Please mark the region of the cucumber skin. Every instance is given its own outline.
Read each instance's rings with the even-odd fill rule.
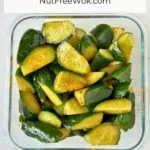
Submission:
[[[22,77],[23,78],[33,86],[32,83],[32,79],[31,75],[23,76],[23,74],[20,68],[19,67],[16,71],[15,75],[19,77]]]
[[[97,49],[95,45],[91,39],[88,35],[84,35],[81,40],[80,43],[79,47],[78,48],[79,52],[89,61],[93,59],[93,58],[96,54],[98,50]],[[93,47],[92,51],[93,50],[94,50],[92,54],[90,53],[91,56],[89,57],[88,53],[87,55],[87,50],[89,46]]]
[[[62,134],[58,129],[53,126],[52,125],[39,122],[25,121],[23,121],[22,124],[22,129],[25,133],[26,134],[31,137],[36,138],[41,141],[46,143],[57,142],[61,140]]]
[[[113,117],[114,122],[118,124],[122,130],[124,130],[126,132],[130,129],[132,129],[135,123],[135,116],[136,118],[135,113],[135,94],[133,93],[128,92],[126,96],[130,101],[131,99],[132,105],[132,110],[131,112],[126,114],[118,115],[115,117]]]
[[[23,35],[20,41],[19,46],[18,52],[17,55],[17,63],[20,64],[22,63],[25,58],[32,50],[33,49],[39,46],[40,45],[42,45],[46,43],[40,31],[39,31],[32,29],[28,29]]]
[[[40,69],[37,73],[37,81],[47,86],[48,86],[48,87],[53,89],[53,82],[55,77],[53,73],[48,70],[47,68],[42,68],[44,69]]]
[[[36,73],[33,75],[33,84],[39,98],[42,103],[46,100],[46,95],[40,86],[38,82],[38,77]]]
[[[114,49],[111,51],[111,53],[112,55],[116,61],[119,61],[124,62],[124,60],[122,54],[118,51]]]
[[[91,32],[91,36],[96,45],[98,49],[101,48],[107,49],[110,45],[112,43],[113,37],[113,32],[110,26],[106,24],[99,24],[101,25],[97,25]]]
[[[107,59],[101,56],[97,53],[91,64],[91,67],[93,71],[97,71],[102,68],[106,66],[112,62],[112,60]]]
[[[37,114],[34,114],[28,110],[28,109],[23,103],[23,115],[25,118],[25,120],[32,121],[36,121],[37,119]]]
[[[117,98],[122,98],[127,94],[130,84],[130,82],[126,82],[122,83],[119,83],[115,85],[114,93],[114,97]]]
[[[62,67],[57,63],[51,63],[49,66],[49,70],[51,71],[56,75],[61,71],[65,69]]]
[[[54,90],[53,86],[55,77],[54,73],[49,71],[48,68],[42,68],[44,69],[40,69],[38,72],[37,81],[42,84],[46,86],[53,91],[54,91]],[[57,94],[57,95],[62,101],[63,97],[62,94]]]
[[[91,105],[99,102],[105,99],[110,97],[112,93],[113,89],[113,88],[106,87],[105,85],[101,84],[99,82],[89,87],[87,91],[85,93],[84,97],[85,101],[85,105]]]
[[[116,79],[120,82],[122,83],[123,82],[130,82],[131,78],[130,80],[131,72],[131,63],[125,63],[121,66],[123,67],[121,67],[115,71],[110,74],[110,77],[112,77]]]
[[[66,127],[70,127],[80,122],[87,117],[88,117],[93,114],[89,112],[89,113],[82,114],[78,115],[72,115],[64,117],[63,122],[63,123]]]

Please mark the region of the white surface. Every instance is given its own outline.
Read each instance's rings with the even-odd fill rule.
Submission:
[[[76,12],[88,13],[91,11],[97,13],[108,12],[106,13],[115,12],[123,12],[138,13],[145,12],[146,2],[146,0],[110,0],[111,2],[111,4],[106,4],[106,0],[104,4],[81,4],[83,3],[76,4],[74,3],[70,4],[66,3],[68,0],[58,0],[56,4],[40,4],[40,0],[23,0],[25,1],[17,0],[5,0],[5,6],[4,11],[8,13],[74,13]],[[81,0],[81,2],[85,3],[88,0]],[[70,1],[73,2],[75,1],[73,0],[69,0],[70,3]],[[91,0],[89,1],[93,3],[93,0]],[[102,3],[102,0],[100,0],[98,1]],[[62,3],[62,1],[66,2],[65,3],[65,4]],[[94,0],[94,2],[97,2],[97,0]],[[61,5],[60,6],[60,1],[61,1]],[[51,2],[53,0],[49,1]],[[24,7],[19,7],[22,6]],[[44,0],[46,1],[48,0]],[[136,8],[135,6],[136,4]]]
[[[6,76],[6,72],[4,72],[4,71],[6,67],[7,61],[6,62],[7,55],[6,46],[9,44],[6,41],[8,30],[11,25],[12,22],[15,18],[16,20],[17,15],[0,15],[0,97],[1,101],[0,108],[0,121],[1,119],[0,128],[0,149],[10,150],[13,149],[13,148],[9,146],[6,142],[6,138],[5,140],[4,135],[5,137],[4,132],[3,124],[4,116],[4,108],[3,110],[4,102],[4,94],[3,96],[4,91],[6,84],[5,86]],[[150,47],[150,17],[147,11],[147,14],[139,15],[138,15],[139,17],[145,25],[148,35],[148,47]],[[150,144],[150,133],[149,136],[147,139],[147,140],[144,145],[140,150],[149,150]],[[149,55],[149,59],[150,61],[150,51],[148,48]],[[150,78],[149,80],[149,86],[150,84]],[[149,131],[150,129],[150,124],[149,126]],[[149,61],[149,66],[150,66],[150,62]],[[150,14],[150,10],[149,8],[149,12]],[[150,89],[149,90],[150,92]]]

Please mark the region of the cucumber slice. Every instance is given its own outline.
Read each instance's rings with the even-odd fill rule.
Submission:
[[[89,131],[85,136],[85,140],[89,143],[93,145],[117,145],[119,141],[121,132],[120,133],[120,129],[118,125],[114,123],[103,123],[98,126]]]
[[[33,93],[35,93],[35,89],[34,88],[31,81],[31,76],[26,76],[24,77],[22,73],[20,68],[18,68],[15,75],[16,77],[19,89],[19,90],[23,91],[27,91]]]
[[[64,125],[68,127],[70,126],[71,128],[69,129],[73,130],[77,130],[86,129],[92,128],[100,124],[103,118],[103,113],[98,113],[94,114],[88,113],[87,114],[75,115],[69,116],[64,119]]]
[[[84,99],[84,105],[91,105],[101,101],[105,99],[110,97],[112,93],[113,88],[112,87],[108,87],[102,84],[98,83],[94,85],[93,85],[90,87],[88,89],[85,93],[84,97],[85,101]]]
[[[60,131],[55,127],[49,124],[47,124],[40,122],[24,121],[22,123],[22,129],[25,133],[26,134],[31,137],[35,138],[41,141],[42,142],[48,143],[57,142],[61,140],[62,139],[62,135],[61,131]]]
[[[131,63],[126,63],[124,64],[118,69],[114,71],[110,74],[110,77],[112,77],[116,79],[120,82],[130,82],[131,78],[130,80],[131,72]]]
[[[38,116],[39,121],[41,121],[41,122],[50,124],[58,128],[62,127],[61,126],[61,121],[56,115],[51,112],[47,111],[41,111]]]
[[[101,48],[107,49],[112,42],[113,38],[113,32],[110,26],[106,24],[99,24],[101,25],[97,25],[91,32],[91,35],[93,39],[93,40],[97,46],[98,49]]]
[[[67,42],[63,42],[62,45],[61,43],[57,49],[57,58],[60,65],[69,70],[80,74],[86,74],[90,72],[91,70],[87,60],[78,52],[68,43]]]
[[[20,41],[19,46],[18,52],[17,55],[17,63],[20,64],[21,64],[26,57],[31,51],[37,47],[46,43],[40,31],[39,31],[32,29],[28,29],[23,35]]]
[[[112,93],[113,88],[112,87],[108,87],[102,84],[98,83],[94,85],[93,85],[90,87],[75,91],[74,94],[74,95],[79,103],[79,104],[83,106],[84,105],[92,105],[105,99],[109,97],[110,97],[110,96]]]
[[[103,112],[107,114],[122,114],[126,113],[131,112],[132,106],[131,101],[129,99],[123,98],[121,99],[117,99],[107,100],[103,102],[102,102],[99,104],[94,108],[94,112]]]
[[[112,27],[113,35],[114,35],[113,38],[113,42],[117,41],[121,35],[122,35],[125,30],[125,28],[121,27]]]
[[[24,76],[25,76],[37,70],[54,61],[55,57],[55,52],[54,48],[48,45],[43,45],[45,46],[40,46],[31,51],[24,60],[21,65],[21,69]]]
[[[130,60],[132,49],[134,45],[134,38],[132,33],[125,32],[127,33],[123,33],[118,40],[118,45],[120,49],[120,50],[122,53],[124,57],[127,62]]]
[[[111,63],[114,59],[109,51],[105,49],[100,49],[94,58],[91,64],[91,66],[92,70],[97,71],[95,70],[99,70],[99,69],[104,67]]]
[[[55,21],[51,22],[47,22],[43,24],[42,29],[43,35],[48,43],[57,44],[61,42],[67,38],[71,35],[74,34],[75,27],[74,24],[69,21]]]
[[[66,115],[73,115],[87,113],[88,112],[88,108],[80,105],[75,98],[72,98],[70,99],[65,102],[63,114]]]
[[[98,51],[95,45],[88,35],[84,35],[81,40],[80,42],[80,46],[78,50],[79,50],[82,55],[83,55],[86,60],[91,61],[93,59],[97,52]]]
[[[29,92],[19,91],[20,93],[21,101],[22,99],[23,103],[28,109],[31,113],[36,114],[37,114],[41,111],[40,106],[38,103],[38,101],[33,93]]]
[[[79,28],[76,28],[75,31],[75,35],[73,35],[66,41],[75,48],[76,48],[78,44],[82,38],[86,33],[83,29]]]
[[[101,79],[105,74],[104,72],[92,72],[88,73],[85,77],[86,80],[88,85],[91,85],[95,83]]]
[[[45,93],[47,95],[49,99],[53,104],[57,106],[62,105],[62,96],[60,94],[56,94],[53,88],[54,78],[54,74],[47,69],[48,68],[42,68],[44,69],[40,69],[37,74],[37,79],[39,84],[41,88]]]
[[[74,73],[67,71],[61,71],[56,77],[54,83],[54,90],[58,93],[62,93],[69,92],[83,88],[87,85],[86,79],[84,77]]]
[[[110,74],[114,71],[119,69],[122,65],[122,63],[115,61],[114,62],[108,65],[108,66],[101,69],[99,70],[102,72],[106,72],[104,73]]]

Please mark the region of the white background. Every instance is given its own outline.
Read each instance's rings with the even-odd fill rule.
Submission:
[[[13,21],[19,16],[14,14],[12,15],[4,15],[0,14],[0,149],[9,150],[13,149],[13,147],[12,147],[7,144],[4,132],[3,122],[4,118],[4,108],[3,110],[4,102],[4,89],[6,85],[5,84],[6,78],[6,74],[5,70],[7,62],[6,57],[7,59],[7,53],[6,46],[9,44],[6,42],[8,31],[9,33],[9,28],[11,27],[12,21]],[[144,23],[148,34],[147,33],[148,39],[148,44],[149,68],[150,71],[150,48],[149,50],[150,44],[150,4],[149,2],[149,7],[147,13],[145,14],[136,14],[142,21]],[[150,148],[150,133],[149,136],[144,144],[143,148],[139,149],[142,150],[149,150]],[[2,6],[0,0],[0,7],[1,7]],[[0,8],[0,13],[1,11],[2,13],[2,9]],[[150,85],[150,79],[149,80],[149,87]],[[150,129],[150,123],[149,125],[149,131]],[[150,77],[150,73],[149,76]]]

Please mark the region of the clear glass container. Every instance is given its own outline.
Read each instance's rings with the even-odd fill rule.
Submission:
[[[59,15],[37,14],[35,15],[30,15],[24,16],[18,19],[14,24],[11,31],[11,41],[9,49],[10,53],[10,58],[8,61],[10,69],[9,73],[10,75],[10,81],[8,81],[8,88],[6,92],[6,99],[7,101],[5,106],[6,110],[5,115],[5,124],[7,140],[17,148],[26,149],[88,149],[101,149],[106,150],[115,149],[117,150],[122,149],[126,150],[139,148],[142,144],[147,133],[148,112],[147,107],[148,107],[147,100],[147,94],[146,90],[147,84],[147,72],[146,63],[147,65],[146,56],[146,40],[145,31],[143,27],[139,20],[132,16],[128,15],[104,14],[83,14]],[[112,26],[123,26],[128,31],[133,33],[135,38],[135,46],[133,50],[132,61],[132,84],[135,89],[136,97],[136,106],[135,104],[136,112],[136,121],[134,127],[126,133],[122,131],[120,140],[118,145],[114,146],[92,146],[86,142],[83,138],[78,136],[66,138],[66,139],[60,142],[56,143],[52,143],[46,144],[39,141],[24,134],[25,133],[21,130],[21,126],[19,122],[19,117],[21,110],[19,110],[19,95],[17,83],[15,77],[15,72],[17,68],[16,57],[20,39],[23,34],[27,29],[32,28],[40,30],[43,23],[47,21],[52,21],[56,20],[71,20],[75,25],[84,29],[88,32],[89,31],[98,24],[106,23]]]

